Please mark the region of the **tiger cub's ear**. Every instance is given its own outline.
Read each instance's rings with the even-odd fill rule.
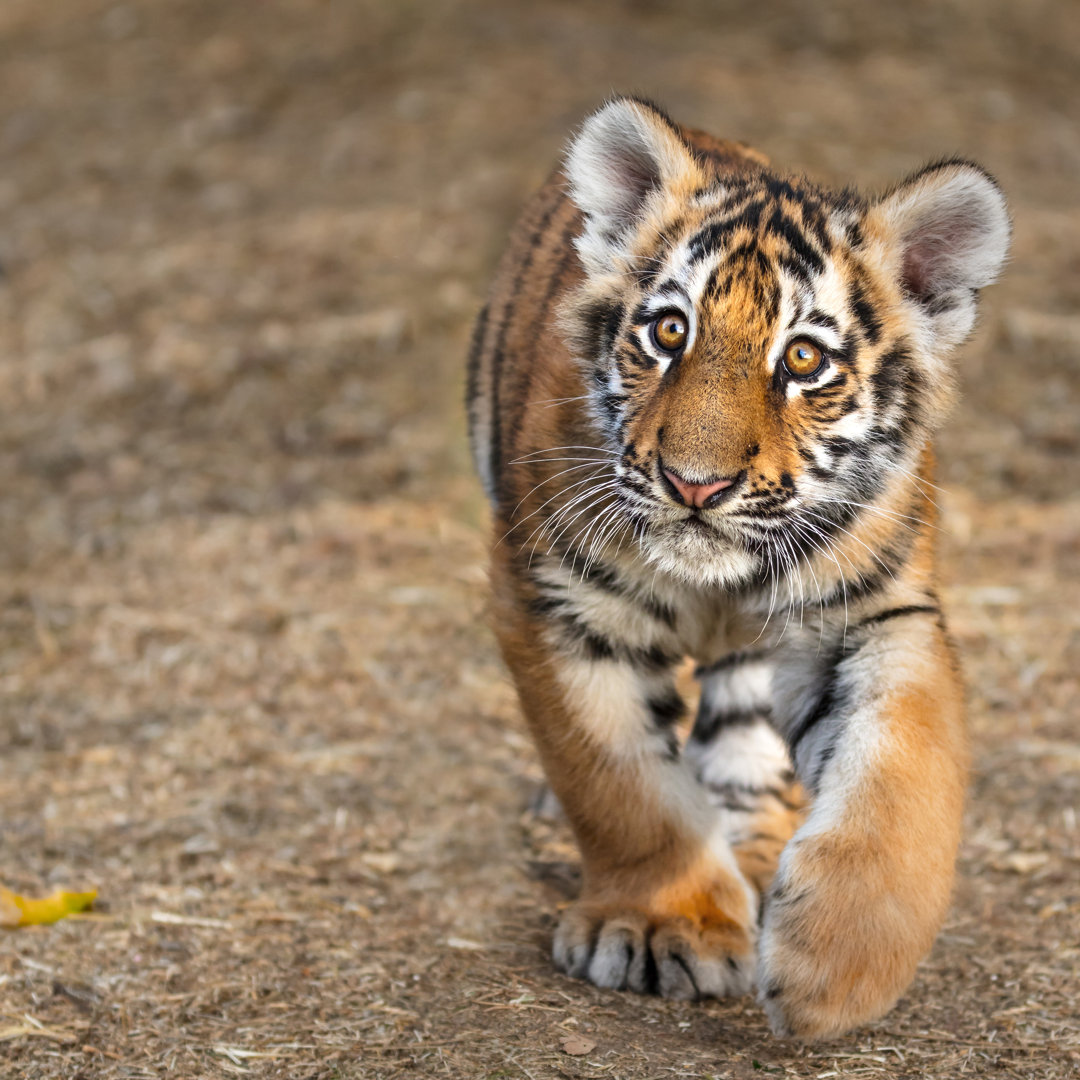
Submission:
[[[995,281],[1008,253],[1011,227],[1004,196],[994,180],[978,166],[964,161],[951,161],[927,167],[885,195],[868,213],[883,227],[889,246],[900,251],[898,272],[903,291],[916,310],[930,348],[950,348],[964,339],[974,324],[976,291]]]
[[[565,167],[570,196],[586,217],[586,229],[576,244],[587,269],[597,273],[611,268],[612,257],[620,253],[630,230],[641,221],[652,199],[658,207],[667,198],[684,198],[704,181],[703,173],[673,122],[655,107],[633,98],[615,98],[587,118],[580,132],[568,145]]]

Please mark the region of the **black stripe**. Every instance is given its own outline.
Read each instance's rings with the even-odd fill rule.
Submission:
[[[732,669],[746,663],[767,660],[770,654],[765,650],[741,650],[730,653],[711,663],[697,666],[694,673],[695,678],[701,679],[705,676]]]
[[[753,232],[757,231],[766,200],[759,195],[753,197],[743,206],[733,211],[729,210],[727,216],[718,221],[711,222],[705,226],[689,240],[688,245],[690,262],[697,262],[706,255],[720,250],[734,231],[744,227]]]
[[[818,326],[830,329],[835,332],[839,332],[839,324],[835,318],[819,309],[815,308],[806,317],[807,321],[812,323]]]
[[[612,304],[602,325],[598,343],[599,347],[596,359],[602,359],[609,354],[613,346],[625,314],[625,306],[621,303]]]
[[[858,627],[866,627],[882,623],[889,620],[916,614],[931,614],[941,616],[941,608],[936,605],[927,604],[925,605],[908,605],[885,610],[863,619],[858,623]]]
[[[766,707],[753,710],[708,710],[700,707],[690,736],[691,740],[704,744],[711,742],[720,732],[735,727],[751,725],[766,719],[770,711]]]
[[[802,226],[804,230],[813,234],[822,252],[827,255],[832,252],[833,244],[826,225],[826,216],[819,202],[809,200],[804,197],[799,202],[802,215]]]
[[[837,729],[819,751],[818,760],[813,775],[807,786],[812,793],[816,793],[819,789],[822,778],[830,760],[835,756],[840,736],[843,732]]]
[[[623,406],[627,400],[627,396],[608,392],[602,395],[599,402],[599,406],[608,423],[609,427],[613,428],[618,424]]]
[[[489,307],[486,303],[478,314],[473,329],[468,353],[467,366],[466,399],[467,408],[471,411],[478,389],[480,355],[488,322]]]
[[[549,323],[549,313],[552,302],[563,280],[563,275],[577,256],[571,241],[580,228],[580,218],[575,214],[564,228],[556,250],[562,249],[563,253],[557,266],[550,275],[544,297],[528,332],[530,343],[520,368],[524,376],[524,393],[513,395],[517,400],[510,427],[510,445],[516,445],[524,421],[526,408],[525,403],[531,398],[532,378],[537,366],[535,361],[537,352]]]
[[[586,659],[593,661],[617,660],[645,672],[657,672],[671,668],[680,661],[681,656],[654,645],[646,648],[631,646],[607,637],[591,628],[574,612],[564,610],[556,611],[549,597],[536,602],[547,609],[546,614],[554,614],[566,637],[568,644],[579,646]]]
[[[890,542],[877,548],[875,560],[867,569],[852,580],[838,582],[834,588],[825,594],[823,601],[825,607],[834,607],[841,603],[850,604],[858,600],[866,600],[897,579],[899,572],[907,563],[912,553],[917,534],[900,522],[896,522]],[[840,516],[832,520],[840,524],[821,525],[818,530],[830,536],[835,536],[838,530],[858,516],[855,508],[848,508],[846,517]]]
[[[840,458],[852,453],[856,448],[857,444],[852,440],[842,436],[831,435],[822,439],[823,446],[835,457]]]
[[[574,637],[581,645],[587,659],[594,661],[615,659],[617,645],[606,638],[594,633],[573,617],[564,615],[561,620],[564,626],[572,631]]]
[[[686,714],[686,706],[681,696],[674,688],[670,688],[661,695],[648,698],[648,707],[655,724],[662,729],[670,728],[679,722]]]
[[[620,368],[624,368],[624,365],[629,365],[636,369],[645,369],[650,370],[657,366],[657,360],[641,346],[635,339],[631,338],[622,343],[617,353]]]
[[[663,757],[666,761],[674,763],[680,761],[681,749],[677,733],[669,729],[665,734],[665,747]]]
[[[822,256],[810,245],[802,229],[778,207],[774,211],[768,224],[768,230],[785,240],[796,261],[812,273],[819,274],[823,272],[825,265]]]
[[[798,746],[815,726],[828,716],[841,712],[846,704],[840,685],[839,665],[856,651],[842,647],[835,653],[818,702],[787,737],[789,752],[794,763]]]
[[[874,403],[879,412],[885,412],[891,404],[900,404],[905,407],[910,401],[911,377],[914,372],[906,342],[900,341],[880,357],[876,369],[870,377]]]
[[[715,302],[730,293],[734,282],[734,273],[723,264],[717,264],[712,270],[703,291],[704,298],[710,302]]]
[[[526,276],[531,266],[536,250],[541,243],[554,214],[562,203],[562,199],[556,199],[545,209],[523,252],[508,298],[502,310],[496,342],[492,353],[491,370],[491,392],[492,404],[491,427],[490,471],[497,493],[500,487],[502,447],[502,436],[500,419],[501,405],[499,394],[507,333],[514,314],[514,307]]]
[[[476,409],[480,392],[480,366],[481,354],[488,323],[489,307],[486,303],[478,314],[474,325],[468,354],[465,402],[470,441],[475,461],[481,457],[476,441],[477,437],[477,422]]]
[[[876,344],[880,338],[882,324],[880,319],[869,299],[861,282],[857,280],[852,283],[850,294],[850,301],[853,312],[857,319],[867,342],[872,345]]]
[[[579,550],[570,544],[555,553],[568,560],[570,576],[576,573],[582,580],[639,607],[651,617],[673,629],[676,622],[676,612],[671,606],[654,597],[641,595],[624,581],[614,570],[602,563],[589,561]]]
[[[875,568],[845,583],[841,582],[831,593],[826,594],[823,602],[825,608],[834,608],[842,604],[846,607],[855,601],[867,599],[874,596],[895,580],[895,575],[878,568],[875,563]]]

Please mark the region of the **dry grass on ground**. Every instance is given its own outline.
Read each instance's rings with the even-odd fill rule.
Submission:
[[[95,915],[0,937],[0,1075],[15,1077],[548,1077],[1074,1077],[1080,1069],[1077,673],[1080,668],[1080,264],[1077,5],[958,0],[948,4],[624,2],[468,3],[7,0],[0,10],[0,643],[0,880],[23,892],[97,885],[102,899]],[[937,154],[970,153],[999,173],[1016,212],[1015,261],[961,363],[965,398],[942,445],[948,607],[967,662],[977,758],[956,903],[945,933],[890,1016],[846,1038],[808,1048],[771,1039],[752,1000],[688,1005],[601,992],[553,973],[546,954],[555,911],[574,884],[574,854],[565,830],[527,813],[540,774],[484,625],[484,512],[463,451],[460,366],[471,318],[512,214],[580,115],[614,87],[649,91],[685,120],[752,141],[777,159],[825,178],[881,183]],[[563,1051],[570,1033],[596,1045],[580,1057]]]

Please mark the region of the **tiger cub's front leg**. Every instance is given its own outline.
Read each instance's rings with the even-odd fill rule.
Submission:
[[[745,878],[761,897],[765,894],[775,874],[782,850],[805,817],[805,793],[795,774],[783,739],[773,727],[773,658],[766,649],[735,652],[697,671],[701,692],[697,716],[684,753],[699,782],[705,786],[710,803],[717,808],[721,826]]]
[[[917,964],[930,947],[948,909],[963,808],[967,750],[960,681],[935,606],[915,602],[876,611],[849,628],[818,675],[819,697],[799,696],[800,668],[815,653],[808,644],[801,661],[793,657],[778,677],[778,704],[787,705],[784,727],[800,775],[814,794],[809,818],[784,851],[765,908],[759,954],[759,991],[776,1033],[813,1037],[834,1035],[885,1012],[911,981]]]
[[[601,986],[687,998],[744,992],[753,982],[757,900],[742,876],[703,792],[680,757],[671,725],[682,709],[672,678],[677,656],[621,638],[611,628],[589,628],[574,614],[554,613],[505,556],[494,565],[495,624],[502,651],[514,678],[548,778],[574,829],[583,860],[584,882],[581,898],[565,912],[555,935],[554,958],[560,969]]]

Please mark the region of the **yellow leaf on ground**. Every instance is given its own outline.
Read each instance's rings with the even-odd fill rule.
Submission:
[[[54,923],[72,914],[84,911],[91,906],[97,895],[96,889],[83,892],[58,891],[46,898],[37,900],[26,898],[0,886],[0,927],[9,928],[32,925],[40,925]]]

